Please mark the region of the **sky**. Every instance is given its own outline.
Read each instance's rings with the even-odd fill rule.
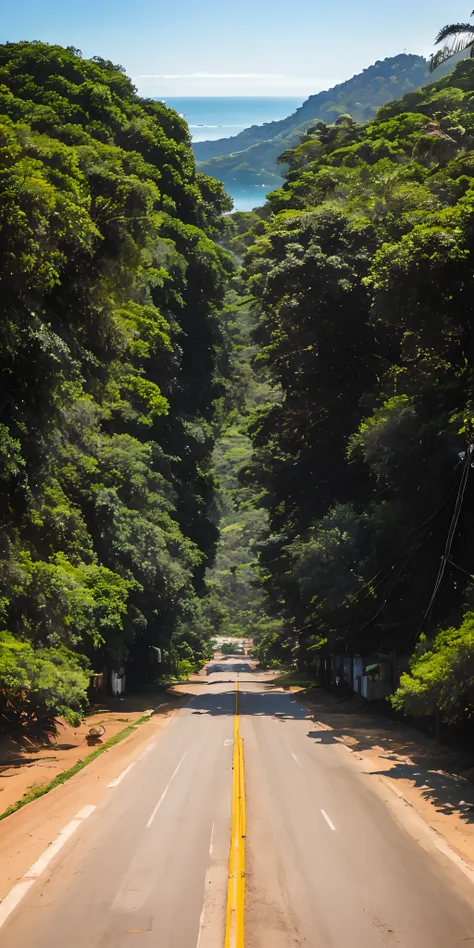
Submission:
[[[101,0],[0,0],[0,41],[37,40],[80,48],[85,58],[97,55],[122,65],[134,81],[141,96],[268,95],[305,96],[327,88],[354,75],[377,60],[403,52],[427,55],[433,50],[433,37],[445,23],[468,20],[472,4],[455,0],[400,0],[395,4],[386,0],[340,0],[336,2],[317,0],[201,0]]]

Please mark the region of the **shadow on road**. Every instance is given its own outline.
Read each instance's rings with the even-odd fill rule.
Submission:
[[[471,756],[438,744],[413,728],[398,722],[393,722],[364,709],[352,699],[343,701],[325,692],[318,692],[317,698],[309,703],[315,719],[332,729],[317,728],[309,731],[308,737],[317,743],[328,744],[344,742],[357,754],[375,750],[380,758],[387,760],[387,768],[367,773],[387,776],[394,780],[408,780],[420,793],[423,799],[435,806],[440,813],[447,814],[455,813],[467,824],[474,823],[474,787],[471,781],[461,774],[473,764]]]
[[[229,684],[229,691],[215,693],[211,689],[193,698],[192,714],[233,715],[235,710],[235,679],[227,679],[226,673],[245,673],[261,688],[258,692],[245,689],[248,681],[239,679],[240,714],[248,716],[269,716],[283,723],[293,720],[304,720],[308,722],[307,737],[317,745],[327,745],[345,742],[356,754],[374,750],[378,758],[387,759],[387,769],[366,772],[388,776],[394,780],[408,780],[441,814],[455,813],[468,824],[474,823],[474,786],[461,772],[474,763],[470,756],[439,745],[411,727],[386,719],[361,706],[360,699],[342,699],[319,689],[313,698],[284,690],[282,684],[266,679],[259,678],[259,673],[249,663],[226,660],[208,666],[208,675],[222,674],[222,678],[214,680],[204,678],[201,684]]]
[[[460,775],[432,770],[420,769],[419,765],[400,762],[389,770],[372,771],[371,775],[375,774],[388,776],[394,780],[408,780],[420,791],[422,798],[434,805],[438,811],[447,815],[455,813],[463,819],[468,824],[474,823],[474,787],[468,780]]]
[[[241,715],[256,716],[268,716],[276,718],[283,723],[288,720],[308,720],[311,716],[303,705],[298,703],[287,693],[275,691],[271,685],[264,682],[258,682],[258,677],[255,682],[261,685],[262,692],[249,691],[245,689],[245,682],[239,680],[239,708]],[[232,679],[228,682],[233,686],[230,691],[215,693],[211,691],[193,697],[192,714],[198,713],[211,715],[235,714],[235,683]]]
[[[325,745],[345,742],[358,754],[373,749],[387,761],[387,769],[375,771],[396,780],[408,780],[419,790],[423,798],[435,806],[442,814],[457,813],[467,824],[474,823],[474,785],[460,773],[471,763],[470,757],[441,746],[410,727],[389,720],[364,709],[352,699],[342,700],[319,690],[314,701],[303,703],[304,699],[293,692],[283,691],[274,682],[258,680],[258,674],[246,663],[222,662],[209,666],[211,673],[242,672],[249,674],[262,689],[258,692],[246,690],[246,681],[239,681],[240,711],[242,715],[274,717],[283,724],[291,720],[307,720],[309,725],[307,737],[316,744]],[[215,715],[225,714],[232,715],[235,709],[235,684],[229,679],[230,691],[216,694],[211,691],[194,697],[193,713]],[[208,680],[208,684],[226,683],[225,677],[215,682]]]
[[[313,730],[308,732],[307,736],[315,741],[315,742],[323,744],[334,744],[341,743],[334,736],[332,731],[329,731],[325,729],[319,730]]]

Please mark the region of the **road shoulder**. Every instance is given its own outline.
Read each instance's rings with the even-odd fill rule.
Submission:
[[[149,742],[160,735],[164,728],[170,724],[182,705],[180,700],[178,707],[170,707],[162,713],[154,714],[129,735],[124,741],[111,747],[68,781],[9,816],[0,823],[0,847],[2,854],[0,865],[0,900],[4,899],[6,895],[30,867],[47,849],[66,825],[86,806],[97,806],[109,792],[107,785],[116,780],[141,754]]]
[[[433,831],[470,867],[474,870],[474,786],[462,771],[468,771],[468,758],[440,745],[411,728],[356,707],[352,700],[342,701],[330,694],[320,691],[311,695],[301,692],[294,696],[305,705],[314,717],[316,728],[326,733],[324,741],[333,740],[346,748],[366,771],[374,776],[404,804],[412,808]]]

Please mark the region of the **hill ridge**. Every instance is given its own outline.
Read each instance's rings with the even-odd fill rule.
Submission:
[[[280,185],[283,179],[277,164],[277,157],[289,147],[297,143],[297,136],[314,121],[322,120],[330,123],[342,114],[350,113],[356,122],[364,122],[373,117],[379,107],[421,87],[428,79],[428,61],[421,55],[401,53],[394,57],[378,60],[357,74],[327,90],[312,95],[292,114],[281,120],[247,128],[235,136],[214,141],[194,143],[193,148],[199,169],[223,182],[231,193],[234,186],[260,184],[273,187]]]

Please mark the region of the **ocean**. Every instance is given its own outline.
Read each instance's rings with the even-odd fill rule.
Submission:
[[[257,185],[245,187],[237,185],[230,186],[226,185],[226,191],[233,198],[234,204],[233,211],[250,211],[264,204],[266,200],[266,195],[276,188]]]
[[[258,97],[254,96],[236,97],[169,97],[162,100],[186,119],[194,142],[228,138],[253,125],[259,125],[284,118],[296,110],[303,102],[306,97]]]
[[[188,124],[193,141],[206,141],[232,137],[248,127],[282,119],[288,116],[301,106],[306,97],[261,97],[253,96],[235,97],[173,97],[163,98],[156,97],[184,117]],[[234,188],[226,187],[234,200],[234,210],[246,211],[265,203],[266,195],[271,188],[261,186],[243,187],[236,184]]]

